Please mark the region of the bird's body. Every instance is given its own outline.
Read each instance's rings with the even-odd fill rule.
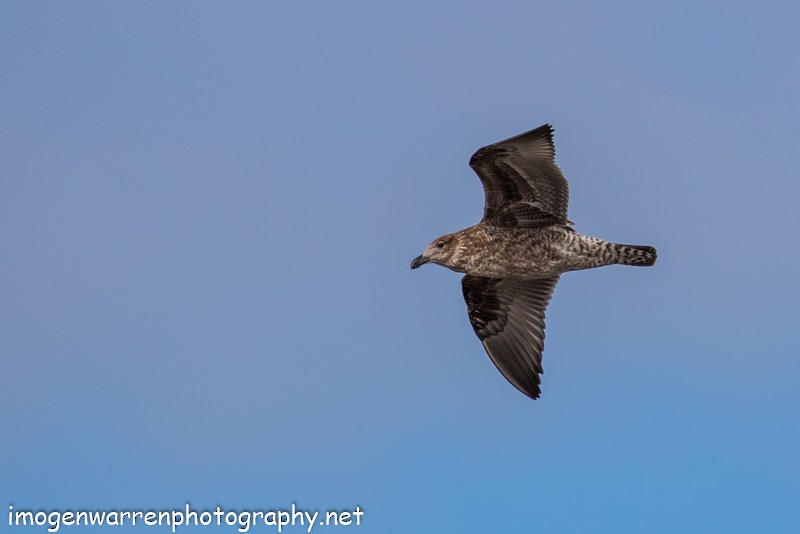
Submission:
[[[561,273],[615,264],[649,266],[655,264],[656,252],[653,247],[618,244],[578,233],[567,218],[568,185],[554,159],[555,153],[551,125],[544,126],[478,150],[471,158],[470,164],[482,180],[486,197],[484,216],[478,224],[435,240],[412,263],[412,270],[430,261],[466,274],[461,283],[471,324],[493,362],[501,372],[517,389],[535,400],[540,394],[541,357],[544,346],[544,313]]]
[[[542,228],[498,227],[480,223],[451,235],[458,244],[446,266],[455,271],[476,276],[495,278],[511,277],[525,280],[551,277],[567,272],[632,261],[630,252],[634,247],[617,244],[581,234],[568,226],[552,225]]]

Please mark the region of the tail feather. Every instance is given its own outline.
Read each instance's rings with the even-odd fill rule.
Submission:
[[[655,247],[647,246],[617,244],[616,249],[619,258],[617,262],[624,265],[641,266],[651,266],[655,264],[657,257],[657,253]]]

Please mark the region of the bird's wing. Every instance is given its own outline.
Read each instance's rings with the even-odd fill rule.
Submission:
[[[545,311],[558,281],[558,276],[538,280],[497,279],[465,275],[462,280],[462,288],[472,326],[494,364],[507,380],[524,394],[533,399],[539,398],[541,381],[539,375],[543,373],[542,360],[545,332]]]
[[[475,152],[470,161],[470,165],[481,179],[485,192],[484,222],[496,226],[512,226],[535,227],[553,224],[567,224],[568,184],[555,161],[555,151],[552,125],[546,124],[533,130],[482,148]]]

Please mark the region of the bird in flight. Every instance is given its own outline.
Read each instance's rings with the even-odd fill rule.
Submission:
[[[443,235],[429,244],[421,255],[412,260],[411,268],[415,269],[427,263],[434,263],[465,274],[461,281],[471,325],[496,367],[513,386],[533,400],[540,396],[546,309],[561,273],[616,264],[651,267],[656,261],[656,249],[649,246],[619,244],[580,234],[567,218],[568,184],[556,163],[552,125],[546,124],[533,130],[479,149],[470,159],[470,165],[480,178],[485,192],[484,216],[478,224],[454,233]]]

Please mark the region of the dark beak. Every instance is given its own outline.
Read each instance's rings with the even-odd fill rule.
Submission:
[[[417,257],[411,262],[411,269],[415,269],[429,262],[429,260],[421,255]]]

